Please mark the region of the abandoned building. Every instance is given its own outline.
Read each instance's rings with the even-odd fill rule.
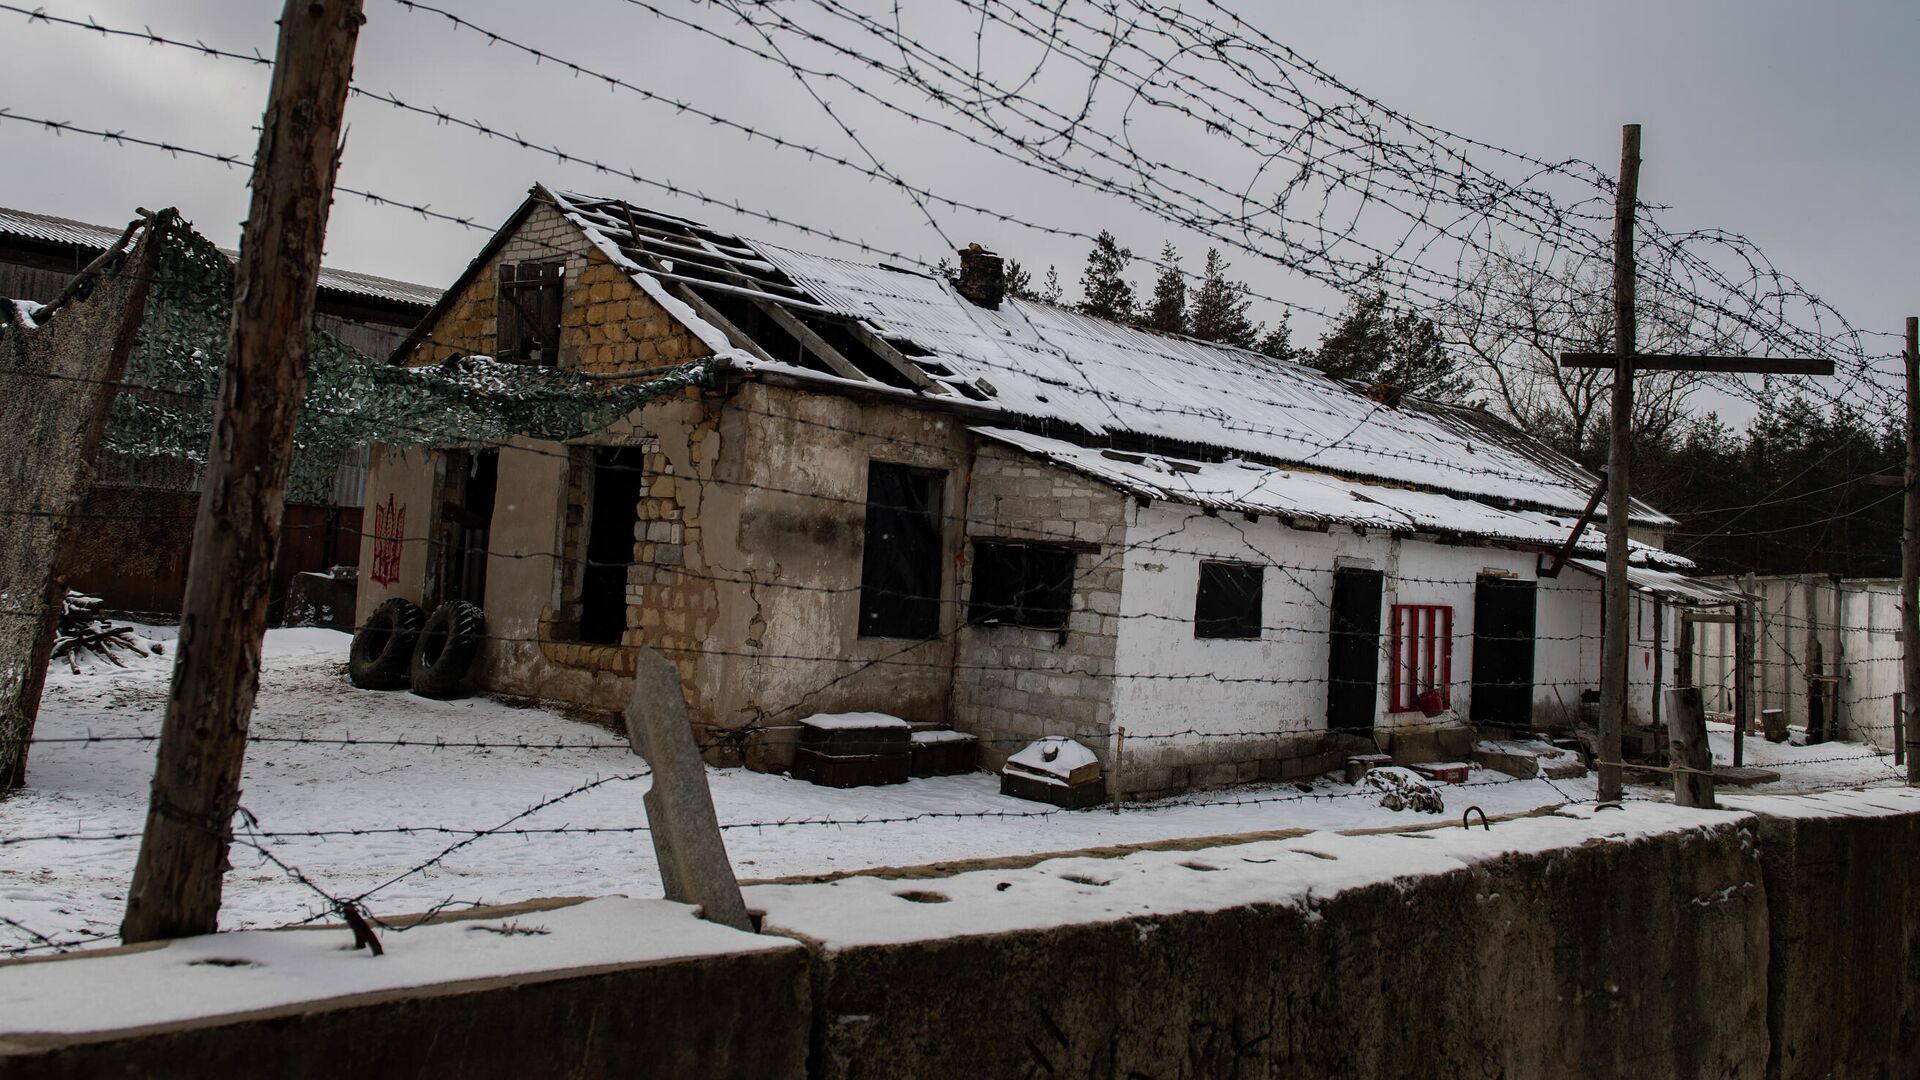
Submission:
[[[79,513],[90,524],[69,553],[62,571],[73,588],[100,597],[117,609],[167,614],[179,611],[198,496],[198,468],[171,455],[120,454],[103,450],[97,477]],[[121,239],[122,229],[0,207],[0,297],[42,303],[55,300],[78,272]],[[440,295],[429,287],[324,267],[317,288],[315,328],[372,357],[386,357]],[[364,461],[352,461],[342,468],[330,499],[292,503],[286,509],[287,528],[275,579],[275,598],[284,596],[294,575],[358,561]]]
[[[570,443],[375,448],[370,467],[358,618],[395,595],[428,605],[458,597],[484,606],[490,636],[476,678],[489,689],[620,709],[636,645],[655,648],[678,666],[701,739],[719,760],[785,768],[796,722],[810,714],[877,711],[975,734],[990,766],[1039,736],[1069,736],[1101,757],[1114,792],[1131,796],[1324,771],[1361,746],[1417,761],[1458,754],[1473,728],[1533,730],[1571,726],[1600,682],[1602,529],[1592,524],[1563,552],[1599,479],[1488,413],[1355,385],[1246,351],[1138,330],[1007,295],[1000,259],[978,247],[962,253],[957,280],[801,253],[625,203],[535,187],[394,355],[396,364],[428,365],[471,354],[572,370],[612,383],[698,375],[593,437]],[[1631,711],[1643,723],[1675,673],[1677,608],[1726,599],[1683,576],[1690,564],[1659,549],[1670,518],[1636,503]]]

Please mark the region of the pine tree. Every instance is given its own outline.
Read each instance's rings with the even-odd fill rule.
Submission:
[[[1290,315],[1283,314],[1278,324],[1263,334],[1256,346],[1256,350],[1265,355],[1282,361],[1297,362],[1304,358],[1302,352],[1291,343]]]
[[[1032,300],[1038,298],[1032,288],[1031,274],[1016,260],[1008,260],[1005,267],[1005,285],[1008,295],[1021,300]]]
[[[1050,264],[1042,288],[1037,298],[1046,304],[1059,305],[1063,298],[1063,288],[1056,267]]]
[[[1120,247],[1111,233],[1103,230],[1097,238],[1081,277],[1084,299],[1078,308],[1083,314],[1129,325],[1137,320],[1137,301],[1133,286],[1124,276],[1124,270],[1132,258],[1131,250]]]
[[[1179,267],[1179,255],[1171,243],[1165,243],[1161,253],[1161,267],[1145,317],[1145,328],[1167,334],[1183,334],[1187,332],[1187,293],[1186,284]]]
[[[1250,321],[1247,315],[1251,302],[1248,298],[1248,287],[1243,283],[1228,281],[1225,275],[1228,265],[1217,249],[1208,250],[1201,284],[1190,305],[1188,332],[1195,338],[1245,348],[1253,348],[1259,339],[1260,328]]]
[[[1435,323],[1411,310],[1392,310],[1384,290],[1354,299],[1340,322],[1325,336],[1310,363],[1335,377],[1397,386],[1408,393],[1441,400],[1459,400],[1473,388],[1469,379],[1461,373],[1458,359],[1445,349]]]

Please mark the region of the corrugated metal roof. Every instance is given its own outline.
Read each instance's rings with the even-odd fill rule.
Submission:
[[[805,253],[697,226],[662,229],[660,217],[618,200],[555,192],[558,208],[644,287],[658,290],[663,278],[784,306],[799,319],[856,320],[899,347],[932,382],[977,406],[1021,418],[1068,423],[1096,438],[1120,435],[1164,439],[1389,484],[1412,485],[1470,499],[1578,513],[1587,504],[1598,478],[1526,434],[1476,410],[1408,399],[1395,406],[1376,401],[1316,369],[1236,348],[1119,325],[1060,307],[1008,298],[993,310],[968,302],[941,278]],[[1635,505],[1634,520],[1657,527],[1674,523],[1651,508]],[[725,345],[722,334],[694,316],[691,328]],[[820,373],[784,363],[774,366],[812,378]],[[748,369],[768,363],[748,357],[738,363]]]
[[[1532,510],[1503,508],[1465,497],[1348,480],[1321,472],[1289,469],[1245,460],[1207,462],[1150,454],[1097,449],[1010,429],[975,427],[976,432],[1136,495],[1219,510],[1231,510],[1409,534],[1424,533],[1482,538],[1532,546],[1555,547],[1564,542],[1577,518]],[[1633,560],[1676,570],[1692,568],[1691,560],[1634,541],[1629,548]],[[1602,527],[1590,524],[1584,529],[1576,550],[1603,555],[1605,539]],[[1683,584],[1687,579],[1666,575]]]
[[[53,216],[0,207],[0,236],[73,246],[95,252],[103,251],[118,239],[123,230]],[[426,308],[440,297],[440,290],[428,286],[322,266],[318,286],[331,292]],[[230,260],[238,257],[234,251],[222,248]]]

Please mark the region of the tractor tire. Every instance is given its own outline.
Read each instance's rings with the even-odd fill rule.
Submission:
[[[480,608],[462,601],[448,601],[435,610],[420,633],[413,650],[410,668],[410,686],[415,694],[432,698],[448,698],[458,693],[478,654],[485,632],[484,615]]]
[[[351,683],[360,688],[376,690],[395,690],[407,688],[409,681],[409,664],[425,617],[418,606],[403,598],[391,598],[377,606],[356,633],[351,644],[348,672]]]

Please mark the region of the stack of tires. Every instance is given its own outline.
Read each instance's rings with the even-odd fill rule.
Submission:
[[[349,678],[354,686],[377,690],[409,689],[422,696],[445,699],[459,693],[473,664],[485,634],[484,614],[477,606],[461,601],[444,602],[428,618],[420,607],[403,598],[392,598],[378,605],[355,634],[350,651]]]

